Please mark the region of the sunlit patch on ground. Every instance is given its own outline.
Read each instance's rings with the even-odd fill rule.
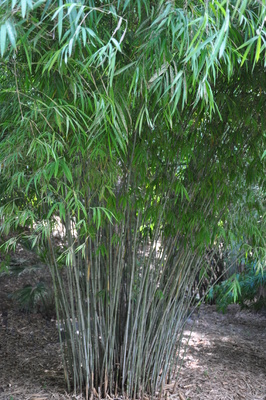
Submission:
[[[227,315],[217,313],[214,306],[203,306],[199,315],[189,321],[184,332],[182,353],[184,357],[178,378],[178,387],[185,399],[193,399],[227,400],[231,399],[260,400],[266,400],[266,318],[261,314],[254,314],[247,311],[240,311],[237,306],[230,306]]]

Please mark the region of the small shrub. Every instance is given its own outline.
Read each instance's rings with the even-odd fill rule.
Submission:
[[[39,312],[46,317],[54,316],[55,310],[54,297],[52,292],[45,282],[39,280],[35,285],[27,284],[23,288],[19,289],[12,293],[10,297],[16,301],[17,301],[21,309],[26,312]]]
[[[236,303],[242,307],[240,308],[251,307],[258,310],[266,308],[266,268],[261,266],[259,268],[257,262],[249,262],[242,273],[236,273],[234,274],[226,280],[211,288],[207,297],[207,301],[216,303],[218,310],[225,312],[229,304]]]

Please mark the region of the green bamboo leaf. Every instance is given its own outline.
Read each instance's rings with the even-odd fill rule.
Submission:
[[[59,41],[61,41],[63,25],[63,0],[59,0],[59,4],[58,21],[58,33]]]
[[[101,42],[95,32],[90,28],[86,27],[86,31],[89,35],[90,36],[94,38],[98,38],[96,39],[100,41],[98,42]]]
[[[229,10],[227,7],[227,9],[223,6],[227,6],[228,8],[228,2],[227,0],[219,1],[214,0],[214,4],[216,4],[217,8],[221,11],[224,16],[226,16],[226,14]]]
[[[128,133],[128,129],[126,119],[122,109],[118,103],[117,102],[116,107],[118,112],[118,116],[119,115],[123,125],[127,133]]]
[[[182,70],[178,72],[173,80],[165,90],[165,93],[164,91],[163,96],[168,92],[170,91],[168,90],[172,90],[175,86],[177,87],[179,86],[181,81],[182,81],[183,70]],[[175,94],[173,94],[172,97],[171,102],[175,98]]]
[[[244,13],[247,7],[248,1],[249,0],[242,0],[241,2],[241,6],[239,11],[239,15],[242,16]]]
[[[50,209],[47,215],[47,219],[51,219],[50,218],[53,214],[55,210],[56,210],[60,207],[60,203],[54,203],[52,207]]]
[[[70,13],[76,10],[76,4],[74,3],[71,4],[70,2],[69,4],[67,4],[68,9],[67,11],[68,15],[72,14]]]
[[[81,28],[83,42],[83,46],[85,46],[87,41],[87,39],[86,28],[82,27]]]
[[[12,24],[10,20],[7,20],[5,24],[6,25],[6,29],[8,34],[9,40],[13,48],[16,49],[16,31],[14,25]]]
[[[134,128],[139,130],[139,132],[140,134],[142,130],[143,116],[144,118],[145,109],[145,105],[143,105],[137,117],[136,123]]]
[[[60,131],[62,130],[62,119],[63,119],[62,115],[59,111],[59,110],[55,108],[55,117],[56,123]]]
[[[234,5],[234,9],[232,14],[232,18],[234,18],[237,12],[239,12],[239,6],[242,2],[242,0],[237,0],[237,2],[235,6]],[[240,16],[239,17],[240,19]]]
[[[54,20],[60,12],[60,11],[64,9],[63,0],[59,0],[59,7],[57,9],[54,13],[51,19],[52,20]]]
[[[258,36],[256,51],[255,58],[255,62],[258,62],[259,61],[261,46],[261,35]]]
[[[25,18],[27,6],[27,0],[21,0],[21,8],[22,18]]]
[[[59,213],[60,217],[62,220],[63,221],[67,220],[66,219],[66,211],[64,203],[59,203]]]
[[[220,48],[219,51],[219,58],[222,58],[223,54],[225,50],[228,36],[227,33],[224,38]]]
[[[55,162],[54,176],[57,177],[59,166],[59,162],[58,158]]]
[[[22,37],[20,38],[20,42],[21,42],[26,55],[28,65],[30,73],[32,72],[32,64],[31,60],[30,56],[31,58],[31,53],[29,51],[27,44],[27,42],[24,37]]]
[[[120,52],[122,51],[120,45],[117,40],[113,37],[112,36],[111,40],[114,44],[117,50]]]
[[[183,194],[184,194],[188,202],[189,201],[190,203],[190,199],[187,191],[185,187],[182,185],[181,188],[181,199],[183,199]]]
[[[131,0],[124,0],[123,2],[122,0],[123,8],[123,13],[125,11],[129,4],[130,4]]]
[[[33,10],[37,8],[46,2],[46,0],[39,0],[35,2],[32,7]]]
[[[6,45],[6,37],[7,31],[6,26],[7,25],[3,24],[1,26],[0,39],[1,51],[1,55],[2,57],[5,51]]]
[[[135,60],[134,62],[132,62],[121,68],[115,71],[117,72],[114,73],[114,77],[115,76],[119,75],[124,72],[130,68],[134,65],[136,64]]]
[[[212,53],[212,60],[214,60],[217,56],[218,52],[221,51],[221,48],[223,45],[224,40],[226,40],[226,35],[228,31],[229,24],[230,18],[229,10],[227,10],[225,20],[221,28],[218,36],[214,45],[214,47]],[[225,44],[224,45],[225,47]]]
[[[32,0],[27,0],[27,4],[30,9],[33,9],[33,4]]]
[[[249,55],[250,50],[255,40],[252,40],[247,47],[247,48],[243,56],[242,55],[241,67],[245,62],[246,60],[248,55]]]
[[[45,58],[47,59],[43,61],[46,61],[48,59],[47,63],[44,64],[43,73],[47,70],[50,71],[55,63],[58,62],[61,56],[61,51],[60,49],[56,51],[55,51],[52,57],[51,58],[50,53],[48,57]]]
[[[199,18],[192,21],[189,25],[197,25],[198,22],[201,22],[201,26],[197,28],[196,33],[193,38],[188,49],[188,52],[192,49],[194,44],[197,40],[199,37],[198,43],[200,43],[200,40],[206,27],[206,25],[208,21],[208,16],[206,12],[204,15],[204,16]],[[197,46],[198,45],[194,46],[197,47]]]
[[[73,183],[73,179],[72,174],[70,170],[65,161],[62,160],[61,163],[62,168],[68,181],[71,183]]]
[[[72,49],[74,41],[74,38],[71,38],[68,45],[68,51],[69,57],[70,57],[72,53]]]

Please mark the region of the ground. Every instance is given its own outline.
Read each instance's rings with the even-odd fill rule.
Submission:
[[[236,306],[230,306],[226,315],[218,313],[214,306],[202,305],[198,313],[189,318],[184,333],[183,342],[180,354],[183,358],[179,365],[177,380],[165,386],[164,399],[183,400],[266,400],[266,315],[262,313],[256,314],[246,310],[242,311]],[[63,369],[60,360],[60,349],[55,318],[45,318],[38,313],[28,314],[19,309],[18,305],[8,296],[15,288],[19,288],[35,279],[32,274],[24,274],[19,277],[0,276],[0,400],[58,400],[81,399],[81,396],[69,396],[65,390]]]
[[[199,315],[194,317],[187,325],[184,336],[184,345],[188,340],[188,345],[184,347],[184,361],[176,385],[180,388],[179,399],[204,400],[202,399],[217,400],[266,400],[266,316],[261,313],[256,314],[247,310],[243,311],[236,305],[229,306],[227,314],[217,313],[215,306],[202,305]]]

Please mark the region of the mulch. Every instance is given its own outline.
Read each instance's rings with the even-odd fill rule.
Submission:
[[[184,333],[181,353],[183,360],[179,369],[176,381],[165,386],[164,399],[192,400],[266,400],[266,315],[262,313],[254,313],[246,310],[242,312],[237,305],[231,305],[225,315],[217,312],[215,306],[202,305],[199,314],[195,314],[188,320]],[[28,314],[19,309],[18,305],[8,296],[14,289],[22,287],[36,277],[32,274],[22,274],[16,278],[5,275],[0,277],[0,400],[59,400],[82,399],[82,395],[76,396],[67,394],[65,386],[63,369],[60,359],[60,348],[55,319],[46,319],[38,313]],[[35,261],[29,258],[29,262]]]
[[[201,400],[205,399],[216,400],[266,400],[266,315],[262,313],[256,313],[246,310],[242,310],[236,305],[229,306],[226,314],[217,313],[215,306],[202,305],[198,316],[194,316],[188,323],[184,332],[183,345],[183,351],[184,361],[179,374],[176,387],[181,391],[172,392],[171,397],[189,400]]]

